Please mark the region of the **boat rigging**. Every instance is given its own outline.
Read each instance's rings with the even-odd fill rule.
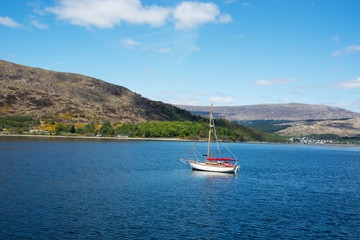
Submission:
[[[240,167],[238,164],[238,160],[234,154],[217,138],[214,120],[212,116],[213,105],[211,105],[210,115],[209,120],[209,128],[207,150],[207,154],[201,155],[202,158],[207,157],[201,161],[196,152],[196,146],[198,142],[207,123],[205,123],[203,128],[197,140],[192,148],[189,152],[181,161],[185,161],[189,162],[190,166],[193,170],[214,172],[227,173],[232,173],[236,174]],[[219,153],[219,142],[221,143],[232,156],[233,157],[219,157],[214,155],[210,153],[210,147],[212,143],[211,140],[212,135],[214,135],[218,148],[217,153]],[[194,153],[197,159],[193,160],[187,159],[190,153]]]

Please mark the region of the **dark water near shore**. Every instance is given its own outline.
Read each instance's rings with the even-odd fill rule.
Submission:
[[[117,141],[56,139],[52,140],[2,137],[0,141],[0,239],[184,239],[360,239],[360,147],[253,144],[230,144],[226,145],[240,158],[241,169],[237,176],[190,171],[187,165],[178,160],[186,154],[194,143],[188,142]]]

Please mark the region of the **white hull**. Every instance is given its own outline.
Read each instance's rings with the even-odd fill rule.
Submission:
[[[192,169],[194,170],[205,171],[213,172],[230,173],[236,173],[238,168],[239,168],[237,165],[229,167],[225,166],[208,164],[194,161],[189,161],[189,163]]]

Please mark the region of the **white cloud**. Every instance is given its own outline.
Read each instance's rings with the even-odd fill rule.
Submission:
[[[163,7],[155,5],[143,6],[140,0],[59,0],[55,6],[45,8],[45,11],[55,14],[58,19],[66,21],[72,24],[88,27],[111,28],[124,22],[131,24],[148,24],[154,27],[159,27],[165,25],[167,21],[172,17],[175,23],[176,28],[181,29],[196,27],[209,22],[216,23],[226,23],[232,21],[231,15],[225,14],[221,14],[217,4],[211,3],[207,3],[188,1],[182,2],[174,8]]]
[[[251,4],[247,2],[243,2],[240,4],[244,7],[248,7],[252,5]]]
[[[228,14],[220,14],[219,16],[219,20],[216,22],[221,23],[227,23],[232,22],[232,17]]]
[[[216,22],[225,23],[232,21],[231,15],[225,14],[221,14],[217,5],[213,3],[207,3],[187,1],[183,2],[176,7],[173,13],[173,17],[175,21],[175,27],[179,29],[183,29],[196,27],[209,22],[216,23]]]
[[[263,80],[265,79],[255,81],[254,85],[263,86],[269,86],[277,84],[288,84],[292,83],[297,82],[297,80],[292,78],[290,79],[284,79],[278,78],[280,79]]]
[[[235,102],[235,99],[231,97],[210,97],[209,100],[210,103],[217,104],[229,104]]]
[[[273,85],[273,82],[269,80],[259,80],[255,81],[254,85],[264,86],[268,86]]]
[[[45,10],[54,14],[60,19],[67,21],[72,24],[88,27],[94,26],[100,28],[111,28],[121,23],[122,21],[133,24],[148,24],[152,26],[157,27],[165,24],[167,18],[171,11],[167,8],[159,7],[155,5],[149,6],[143,6],[139,0],[80,0],[76,1],[70,0],[59,0],[58,6],[48,7]]]
[[[157,50],[157,52],[162,53],[171,53],[172,52],[171,48],[167,47],[163,48],[161,48]]]
[[[349,90],[351,89],[360,88],[360,77],[358,78],[349,80],[349,81],[342,82],[335,84],[333,84],[333,87],[338,88]]]
[[[352,45],[350,46],[349,46],[344,49],[335,51],[332,55],[334,57],[336,57],[352,54],[360,51],[360,45]]]
[[[225,0],[224,3],[225,4],[232,4],[237,2],[237,0]]]
[[[129,37],[128,38],[121,40],[121,42],[124,46],[124,47],[132,49],[137,46],[143,45],[141,43],[141,42],[136,41]]]
[[[19,28],[23,26],[23,25],[18,23],[12,19],[8,17],[1,17],[0,15],[0,25],[3,25],[9,27],[15,28]]]
[[[164,102],[177,105],[200,105],[199,100],[197,97],[184,95],[178,95],[182,93],[180,90],[180,92],[175,90],[167,90],[162,92],[164,93],[160,96],[159,95],[159,99]]]
[[[49,26],[46,24],[42,23],[35,19],[32,19],[31,21],[31,25],[35,26],[36,28],[43,29],[47,29]]]
[[[343,102],[345,101],[337,102],[332,102],[327,104],[327,105],[331,105],[337,107],[339,107],[347,109],[352,109],[350,110],[360,112],[360,99],[355,100],[350,102]]]

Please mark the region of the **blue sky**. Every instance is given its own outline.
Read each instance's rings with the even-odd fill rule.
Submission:
[[[360,112],[360,0],[257,0],[172,1],[118,0],[43,0],[27,1],[14,0],[0,2],[0,59],[20,64],[57,71],[79,73],[125,87],[150,99],[177,104],[229,106],[269,103],[288,103],[293,102],[330,105]]]

